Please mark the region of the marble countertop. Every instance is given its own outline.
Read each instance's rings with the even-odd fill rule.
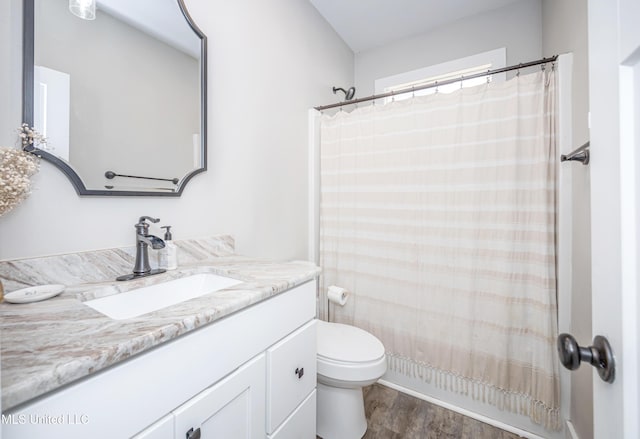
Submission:
[[[138,354],[310,280],[319,275],[320,270],[316,265],[303,261],[277,262],[231,254],[188,263],[171,272],[127,282],[95,282],[87,284],[70,285],[61,295],[45,301],[28,304],[0,304],[2,346],[1,353],[2,409],[6,410]],[[81,303],[92,297],[91,291],[109,286],[111,291],[123,291],[201,272],[208,272],[223,275],[245,281],[243,283],[138,317],[124,320],[113,320]]]

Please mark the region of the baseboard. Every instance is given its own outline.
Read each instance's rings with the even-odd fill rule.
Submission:
[[[485,416],[459,407],[454,405],[418,392],[385,380],[379,380],[378,383],[385,386],[414,397],[456,412],[479,421],[528,439],[546,439],[541,436],[532,433],[515,427]],[[579,439],[577,435],[575,435],[568,439]],[[572,424],[571,428],[575,434]],[[566,424],[570,424],[568,420]]]

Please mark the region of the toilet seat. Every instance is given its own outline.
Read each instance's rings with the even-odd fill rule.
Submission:
[[[349,385],[358,385],[379,379],[386,371],[386,363],[384,346],[375,336],[357,327],[336,323],[329,323],[322,321],[318,321],[317,330],[317,371],[320,379],[324,376],[335,385],[339,382],[351,383]]]
[[[318,345],[317,349],[319,357],[341,362],[356,363],[369,362],[374,361],[385,355],[384,347],[380,340],[371,334],[359,328],[349,325],[337,323],[330,323],[323,321],[318,321],[317,331]]]

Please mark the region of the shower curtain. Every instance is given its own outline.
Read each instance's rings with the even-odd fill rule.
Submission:
[[[556,171],[555,76],[552,68],[506,81],[380,105],[374,105],[322,116],[320,131],[320,238],[321,292],[334,284],[354,292],[345,307],[331,307],[331,320],[353,324],[374,333],[385,345],[390,369],[530,417],[535,422],[552,429],[559,429],[559,385],[555,343],[557,333],[555,235]]]

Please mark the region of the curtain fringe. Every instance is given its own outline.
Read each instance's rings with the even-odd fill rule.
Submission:
[[[427,364],[417,362],[411,359],[387,353],[386,357],[389,370],[409,377],[416,378],[442,389],[470,397],[474,400],[493,405],[501,410],[527,416],[535,423],[541,425],[550,430],[559,431],[561,427],[559,408],[549,407],[541,401],[535,400],[529,395],[505,390],[484,382],[478,381],[447,371],[436,368]]]

